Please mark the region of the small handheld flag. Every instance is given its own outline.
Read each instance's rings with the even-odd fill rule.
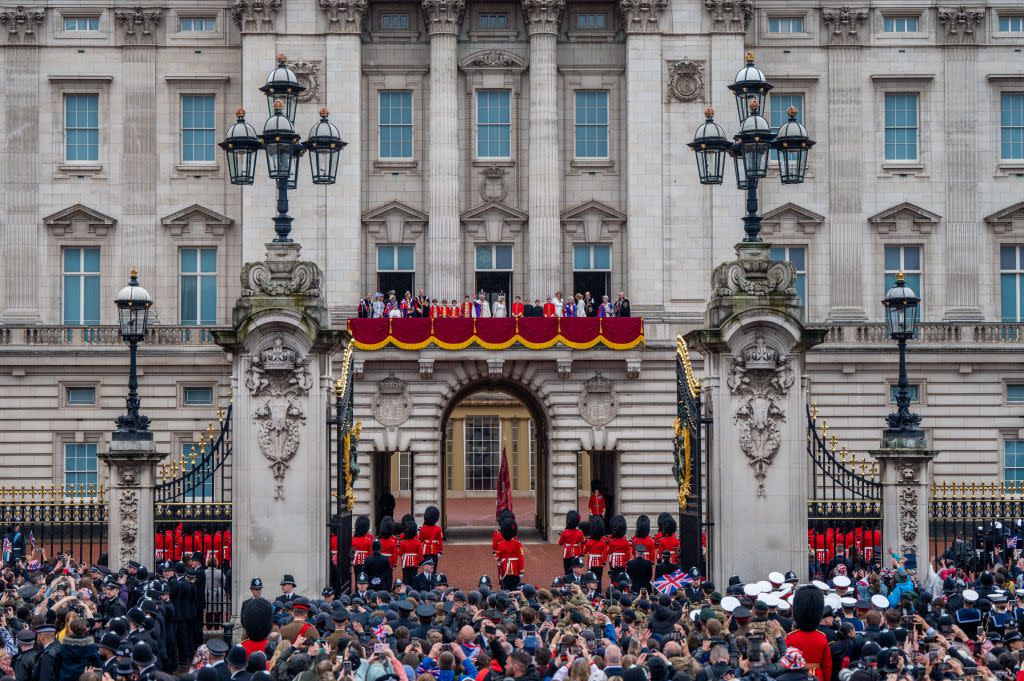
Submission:
[[[685,575],[682,569],[669,574],[665,575],[653,581],[652,585],[659,593],[667,595],[673,594],[679,589],[691,584],[694,580],[689,575]]]

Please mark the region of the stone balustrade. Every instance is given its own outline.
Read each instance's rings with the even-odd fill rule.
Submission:
[[[123,343],[117,325],[75,326],[55,325],[53,326],[7,326],[0,328],[0,346],[56,346],[73,347],[118,346]],[[147,330],[145,344],[159,346],[214,346],[213,336],[209,328],[192,326],[170,326],[156,325]]]
[[[1024,344],[1024,323],[996,322],[962,323],[944,322],[924,322],[919,325],[917,336],[911,343],[944,345],[955,344]],[[851,345],[874,344],[884,345],[892,342],[883,322],[855,324],[833,324],[811,325],[815,328],[823,328],[829,330],[824,341],[825,345],[847,344]]]

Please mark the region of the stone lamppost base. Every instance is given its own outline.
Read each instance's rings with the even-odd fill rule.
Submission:
[[[115,571],[132,559],[150,567],[155,559],[154,544],[154,490],[156,474],[156,465],[162,457],[152,440],[112,440],[108,451],[98,456],[108,465],[109,493],[110,505],[108,515],[108,567]]]
[[[891,551],[903,556],[914,556],[919,580],[927,579],[930,570],[929,495],[932,478],[931,464],[939,452],[925,448],[923,440],[916,440],[920,447],[888,447],[868,452],[879,462],[879,477],[882,487],[882,541],[887,554]],[[888,562],[888,556],[883,556],[883,561]]]

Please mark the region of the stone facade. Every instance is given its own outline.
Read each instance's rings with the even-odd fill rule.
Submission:
[[[1024,47],[1024,35],[1000,30],[1000,18],[1019,11],[1011,1],[958,8],[934,2],[910,5],[892,0],[824,9],[804,0],[677,0],[648,2],[295,0],[148,3],[145,8],[101,2],[0,4],[0,62],[8,76],[0,127],[17,133],[3,149],[0,231],[6,261],[0,272],[0,472],[9,480],[32,484],[62,482],[65,443],[95,443],[105,452],[114,417],[123,406],[125,350],[112,328],[64,329],[63,249],[99,248],[100,326],[116,321],[111,299],[134,264],[154,298],[157,329],[140,350],[141,394],[162,453],[198,440],[214,407],[183,403],[185,387],[213,387],[214,402],[228,399],[231,360],[199,329],[181,327],[179,249],[216,249],[216,325],[229,325],[243,263],[262,259],[274,206],[262,165],[253,188],[232,188],[219,150],[212,161],[183,161],[182,96],[212,95],[217,140],[242,104],[258,129],[267,113],[259,87],[281,51],[309,86],[295,126],[305,133],[324,104],[347,141],[337,186],[323,189],[303,180],[291,196],[296,238],[321,270],[332,323],[339,328],[363,293],[377,289],[377,245],[412,244],[415,286],[441,299],[476,289],[474,246],[489,243],[513,244],[512,292],[539,299],[573,287],[573,244],[611,243],[610,291],[625,290],[646,321],[647,348],[624,353],[602,350],[361,352],[358,411],[365,424],[364,471],[374,450],[414,453],[417,509],[437,499],[440,423],[451,396],[487,381],[515,387],[544,408],[549,434],[545,464],[547,525],[573,504],[579,451],[615,450],[621,468],[617,492],[629,516],[672,506],[673,338],[701,325],[714,266],[731,258],[743,208],[730,176],[720,189],[699,187],[687,143],[709,104],[728,133],[738,128],[731,94],[725,89],[750,48],[780,95],[803,95],[805,124],[817,141],[805,185],[781,187],[774,170],[760,192],[769,242],[806,249],[804,324],[831,328],[823,344],[806,354],[806,390],[850,452],[876,449],[896,372],[896,352],[880,331],[884,246],[917,246],[922,252],[925,337],[911,346],[910,367],[939,477],[1001,477],[1004,441],[1022,439],[1023,406],[1007,403],[1006,384],[1024,382],[1019,360],[1021,326],[1000,325],[999,246],[1024,243],[1024,162],[999,159],[1000,96],[1024,90],[1024,80],[1005,65],[1007,51]],[[919,93],[917,161],[884,161],[885,94]],[[475,116],[478,90],[508,90],[511,120],[508,157],[478,158]],[[608,158],[577,158],[574,143],[576,90],[608,92]],[[68,161],[65,152],[65,95],[96,94],[99,148],[96,161]],[[412,156],[383,158],[378,134],[381,90],[412,92]],[[376,423],[371,406],[377,382],[393,374],[409,385],[409,415],[399,426]],[[606,425],[592,425],[579,412],[580,391],[599,373],[613,383],[619,411]],[[70,404],[68,387],[96,387],[95,405]],[[916,32],[885,32],[887,17],[916,18]],[[69,30],[68,19],[95,19],[96,30]],[[370,479],[359,480],[360,505],[369,509]],[[197,18],[210,31],[182,30]],[[780,17],[795,31],[773,32]]]

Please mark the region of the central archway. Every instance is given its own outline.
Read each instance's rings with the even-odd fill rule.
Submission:
[[[443,522],[449,534],[470,527],[493,527],[497,478],[503,446],[508,454],[514,506],[521,532],[535,527],[541,539],[546,540],[548,535],[549,497],[549,427],[548,416],[540,401],[529,389],[513,381],[498,379],[479,379],[463,386],[449,398],[441,417],[440,496]]]

